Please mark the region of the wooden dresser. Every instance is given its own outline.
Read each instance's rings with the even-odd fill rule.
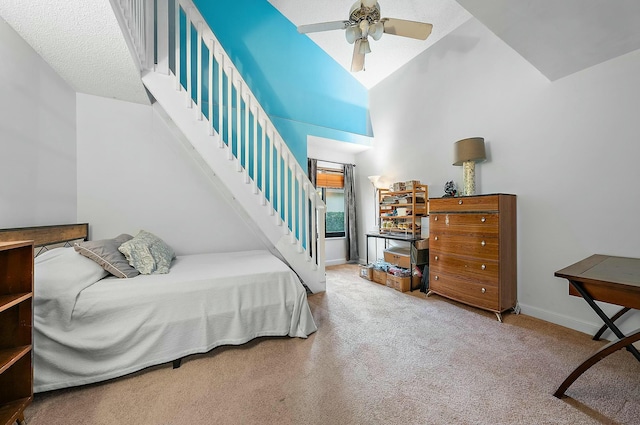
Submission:
[[[17,420],[19,424],[24,423],[24,410],[32,400],[33,396],[32,342],[33,302],[34,250],[32,240],[23,242],[0,242],[0,425],[14,424]]]
[[[449,198],[433,198],[429,200],[429,218],[430,250],[429,273],[429,294],[434,293],[476,307],[494,312],[500,322],[502,319],[501,313],[517,306],[517,265],[516,196],[505,194],[484,195]]]

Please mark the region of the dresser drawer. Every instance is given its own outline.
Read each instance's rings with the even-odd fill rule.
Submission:
[[[498,261],[498,237],[486,237],[482,235],[459,235],[455,234],[430,232],[430,249],[431,253],[441,252],[458,256],[473,257],[480,261]]]
[[[469,305],[494,311],[500,311],[499,300],[499,291],[497,286],[489,285],[485,285],[468,281],[444,274],[436,274],[430,269],[429,290],[438,294]]]
[[[435,212],[462,212],[485,211],[499,211],[499,195],[488,195],[486,196],[460,197],[454,198],[433,198],[429,200],[429,213],[431,214]]]
[[[436,274],[448,273],[466,279],[483,283],[487,285],[498,286],[499,267],[497,262],[493,261],[484,261],[455,256],[437,251],[431,251],[429,265],[429,271]]]
[[[432,213],[429,218],[429,227],[430,231],[438,232],[441,231],[454,232],[467,234],[472,233],[497,235],[499,230],[499,215],[496,213],[473,213],[467,214],[445,213]]]

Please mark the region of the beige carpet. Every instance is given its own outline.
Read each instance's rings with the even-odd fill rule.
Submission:
[[[493,314],[469,308],[436,296],[428,297],[417,291],[406,295],[358,277],[356,266],[337,266],[327,270],[327,292],[308,297],[319,330],[308,339],[262,338],[239,347],[222,347],[202,355],[187,357],[180,369],[173,370],[170,364],[153,367],[129,376],[100,384],[39,394],[25,413],[29,425],[84,424],[473,424],[640,424],[640,364],[624,349],[599,363],[575,382],[561,401],[551,394],[573,368],[603,343],[590,341],[590,336],[522,315],[506,314],[501,325]]]

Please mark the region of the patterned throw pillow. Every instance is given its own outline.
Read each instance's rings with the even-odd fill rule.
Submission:
[[[121,244],[134,238],[127,234],[122,234],[114,238],[95,241],[87,241],[75,243],[74,246],[75,251],[94,261],[111,274],[119,278],[131,278],[136,276],[140,273],[130,265],[124,255],[118,249]]]
[[[118,249],[124,255],[131,266],[132,266],[142,274],[168,274],[172,259],[176,257],[173,249],[161,239],[148,231],[141,230],[134,238],[122,244]]]

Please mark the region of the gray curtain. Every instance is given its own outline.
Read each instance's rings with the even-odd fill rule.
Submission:
[[[314,187],[316,187],[317,177],[317,159],[309,158],[308,159],[308,177]]]
[[[356,213],[356,202],[355,183],[354,170],[355,166],[352,164],[343,164],[344,182],[345,217],[345,230],[347,245],[347,256],[346,260],[349,262],[355,262],[359,261],[357,228]]]

